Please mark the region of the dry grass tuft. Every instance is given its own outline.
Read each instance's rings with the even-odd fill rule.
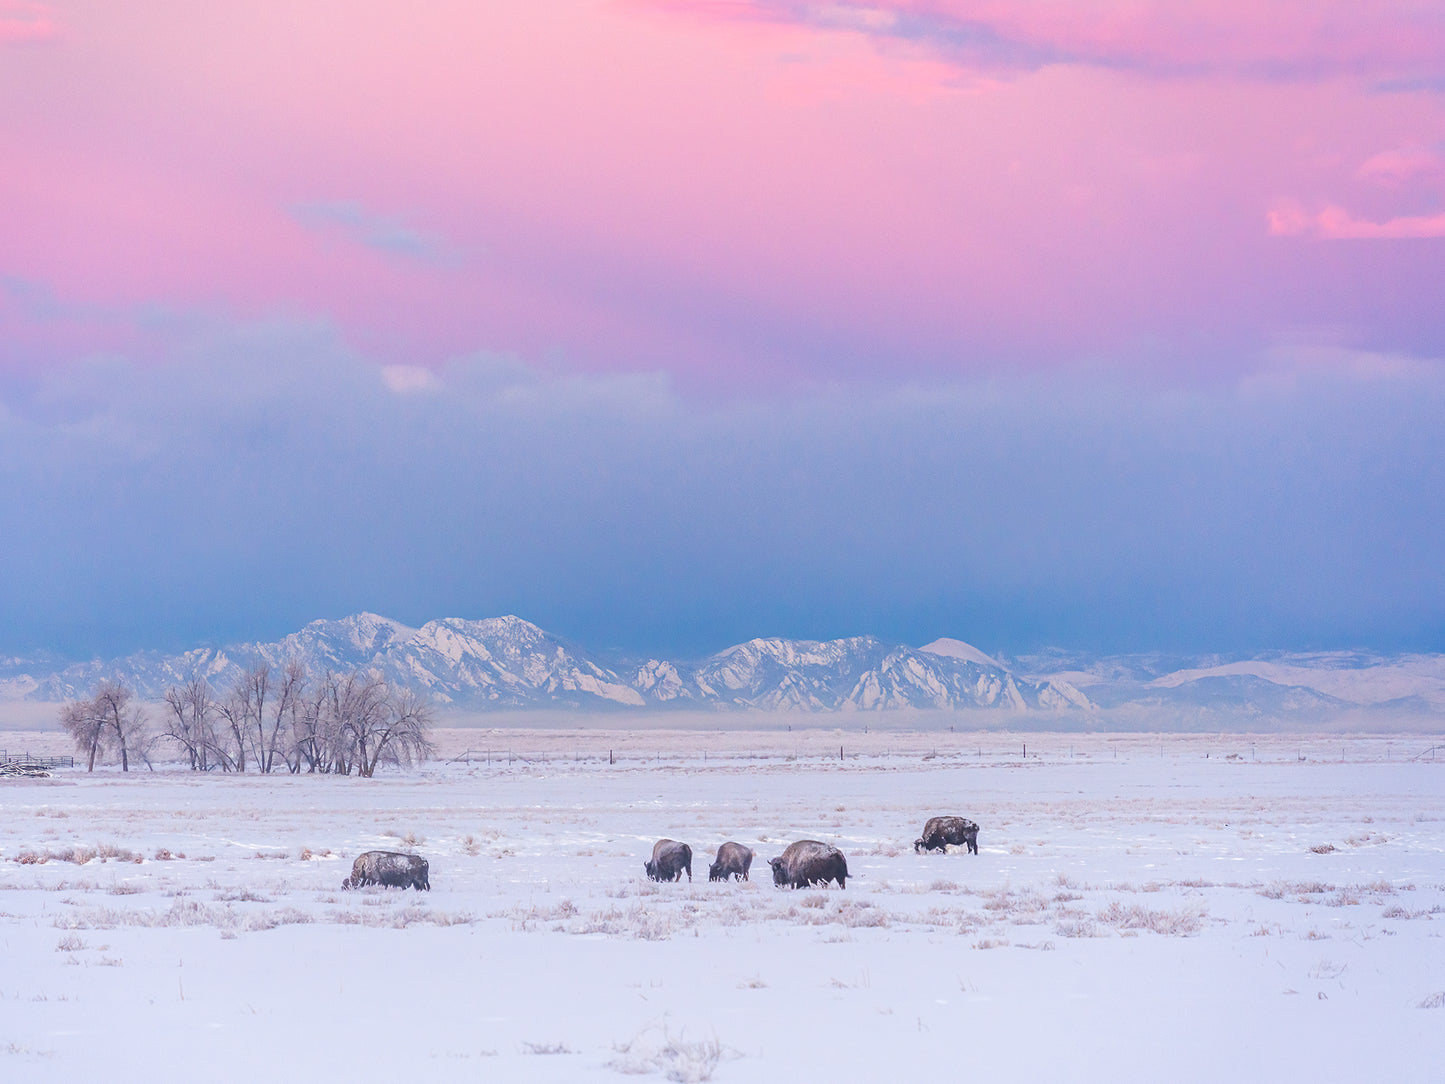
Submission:
[[[1152,910],[1136,905],[1126,906],[1115,900],[1097,914],[1098,921],[1122,931],[1146,929],[1163,935],[1184,936],[1198,932],[1203,926],[1204,911],[1184,911]]]
[[[243,902],[266,903],[273,902],[270,898],[260,895],[245,887],[228,889],[218,893],[216,899],[221,902]]]
[[[711,1080],[718,1064],[726,1052],[717,1039],[690,1041],[680,1036],[674,1037],[664,1028],[659,1032],[649,1028],[626,1043],[614,1044],[614,1050],[619,1056],[608,1066],[621,1074],[635,1075],[661,1073],[667,1080],[689,1084]]]
[[[544,1043],[522,1042],[522,1053],[530,1055],[568,1055],[576,1053],[564,1043]]]

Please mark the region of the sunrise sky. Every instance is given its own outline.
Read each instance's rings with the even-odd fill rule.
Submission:
[[[162,0],[0,0],[0,653],[103,653],[282,635],[309,620],[367,609],[406,621],[515,613],[593,646],[696,655],[760,634],[818,638],[869,633],[916,644],[947,634],[1004,652],[1044,647],[1232,652],[1316,646],[1445,651],[1445,3],[1170,0],[788,2],[784,0],[249,0],[241,5]]]

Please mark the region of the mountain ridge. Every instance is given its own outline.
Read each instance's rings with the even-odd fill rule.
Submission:
[[[586,711],[698,710],[716,712],[867,713],[899,710],[990,711],[1023,718],[1042,713],[1086,722],[1106,711],[1164,712],[1206,723],[1213,718],[1269,719],[1335,715],[1362,708],[1429,714],[1445,711],[1445,656],[1421,654],[1386,656],[1368,652],[1275,653],[1244,659],[1150,655],[1092,657],[1058,650],[1010,660],[946,637],[916,648],[865,635],[821,641],[758,636],[698,660],[645,659],[616,664],[515,615],[476,619],[438,618],[415,627],[366,611],[341,618],[316,620],[278,640],[192,648],[172,655],[144,650],[116,660],[69,662],[50,656],[0,659],[0,701],[61,701],[83,696],[103,677],[118,676],[132,684],[143,699],[160,700],[168,689],[200,675],[221,693],[247,669],[262,662],[278,667],[294,657],[315,671],[371,669],[426,696],[440,708],[482,711],[546,708]]]

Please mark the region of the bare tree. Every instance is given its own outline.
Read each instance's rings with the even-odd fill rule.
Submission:
[[[252,670],[242,674],[232,685],[227,694],[217,705],[217,711],[228,732],[222,768],[244,773],[246,769],[248,747],[254,745],[253,732],[256,728],[254,720],[258,718],[256,697],[258,691],[252,679],[258,671]],[[268,674],[262,678],[260,691],[263,703],[269,684]]]
[[[191,772],[210,772],[213,766],[231,770],[231,753],[217,728],[218,707],[210,683],[202,675],[196,675],[180,687],[172,686],[165,694],[166,720],[160,736],[178,744],[191,762]]]
[[[294,715],[291,742],[294,770],[299,772],[304,762],[308,774],[331,772],[335,763],[338,744],[336,722],[337,676],[328,670],[323,678],[308,690],[298,701],[298,709]]]
[[[61,724],[74,741],[79,752],[88,755],[87,771],[93,771],[94,764],[103,742],[105,720],[91,700],[68,702],[61,711]]]
[[[291,658],[286,664],[274,711],[274,722],[268,749],[268,771],[274,769],[277,752],[281,752],[283,761],[292,773],[299,772],[301,759],[295,752],[297,745],[297,736],[302,727],[307,700],[309,675],[303,662]]]
[[[430,706],[410,689],[387,691],[380,716],[372,718],[373,726],[369,733],[358,735],[357,771],[360,776],[371,778],[380,762],[410,767],[414,760],[423,759],[433,751],[428,734],[432,719]]]
[[[432,752],[428,732],[432,720],[429,705],[408,690],[393,690],[377,672],[353,671],[344,675],[328,671],[297,711],[296,747],[299,762],[305,759],[308,770],[371,777],[380,764],[408,765]]]
[[[123,772],[128,771],[131,750],[135,750],[144,756],[146,740],[146,718],[142,708],[132,703],[135,695],[131,688],[117,679],[107,679],[102,681],[90,699],[67,704],[62,710],[61,723],[76,742],[78,749],[88,755],[87,770],[92,772],[97,755],[113,743],[119,755]]]
[[[188,756],[192,770],[207,771],[211,768],[217,742],[214,730],[215,706],[208,683],[204,677],[197,675],[183,687],[170,687],[164,699],[168,710],[163,735],[181,746]]]
[[[267,695],[272,689],[269,665],[262,664],[253,669],[248,676],[255,704],[259,740],[256,751],[258,765],[263,774],[275,770],[277,753],[283,733],[292,725],[307,682],[306,666],[297,660],[292,659],[287,661],[279,681],[275,684],[270,715],[270,728],[267,732],[264,707]]]

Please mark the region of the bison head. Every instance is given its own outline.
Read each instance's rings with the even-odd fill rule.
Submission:
[[[652,860],[647,860],[644,864],[646,875],[651,879],[656,880],[657,878],[656,863]]]
[[[920,854],[922,853],[925,843],[925,839],[919,839],[915,841],[915,853]]]
[[[774,884],[778,886],[786,885],[788,881],[787,873],[782,857],[777,857],[769,860],[773,873]]]

